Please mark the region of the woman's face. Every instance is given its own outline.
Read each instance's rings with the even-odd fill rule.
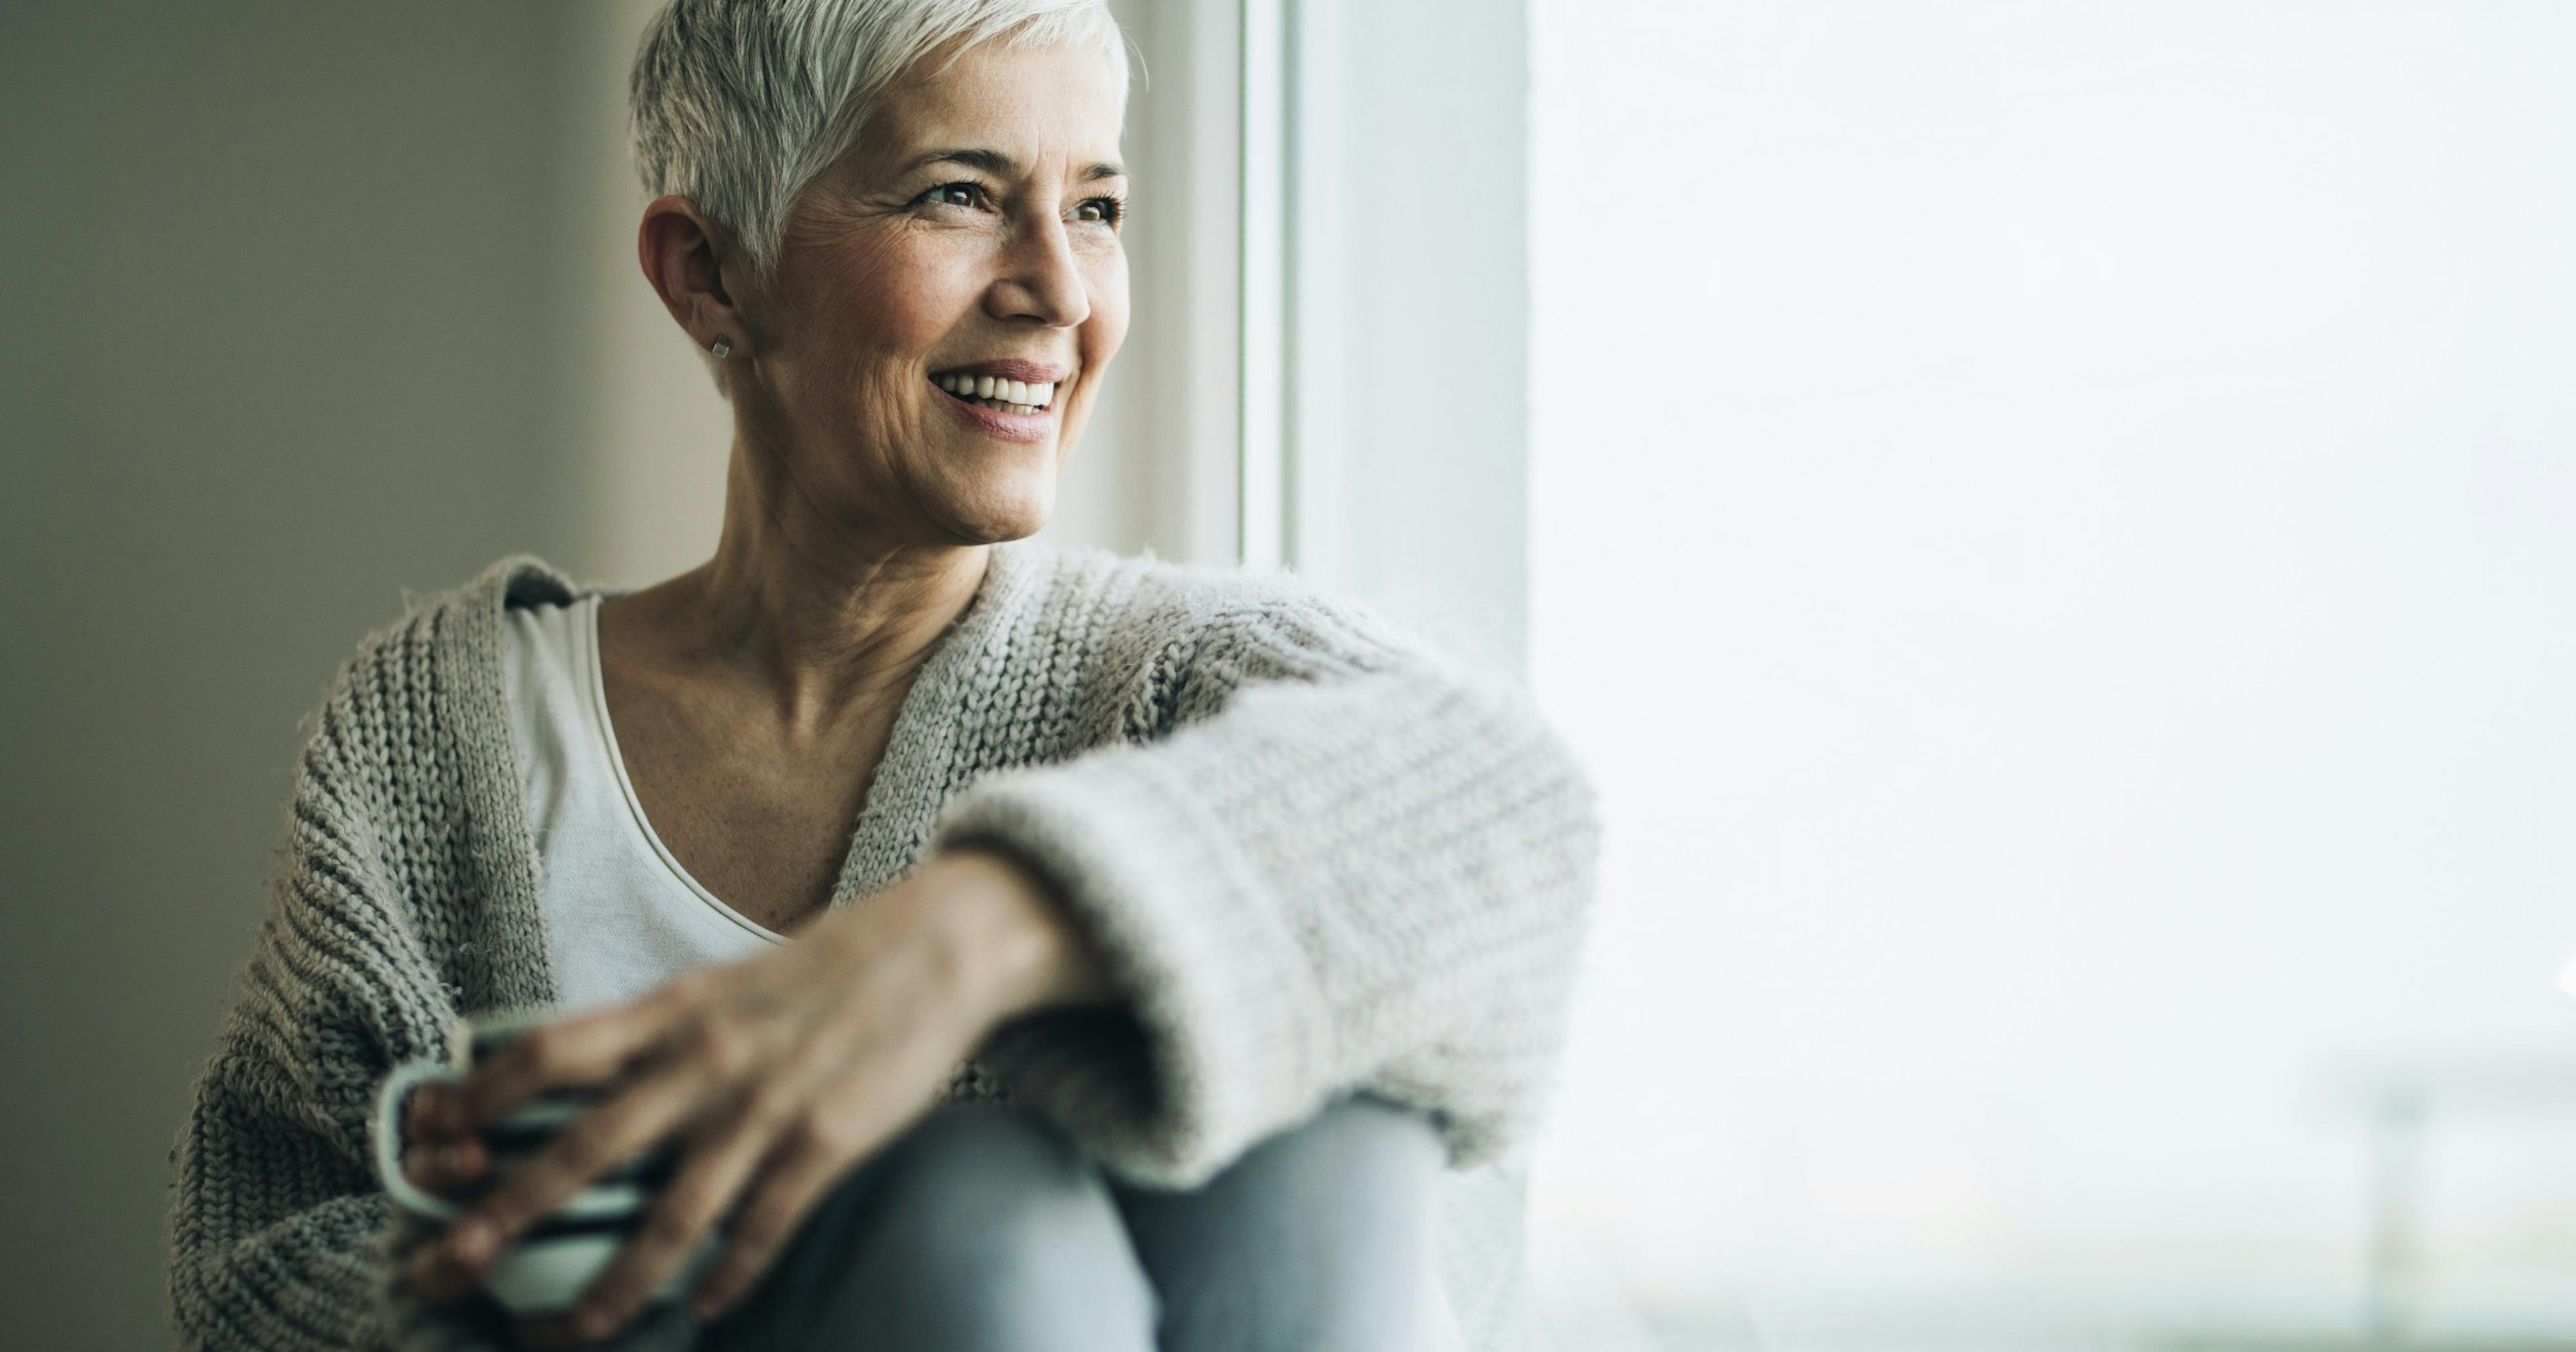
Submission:
[[[806,506],[895,542],[981,543],[1035,534],[1051,512],[1059,467],[1076,442],[1128,322],[1127,272],[1120,236],[1127,186],[1117,152],[1123,112],[1112,58],[1072,47],[1005,50],[987,43],[941,71],[900,82],[853,152],[807,191],[790,214],[776,289],[745,315],[755,341],[729,387],[738,419]]]

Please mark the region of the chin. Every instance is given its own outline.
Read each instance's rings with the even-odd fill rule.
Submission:
[[[996,543],[1034,536],[1046,526],[1054,505],[1054,483],[1051,475],[1044,482],[1042,491],[998,492],[955,504],[946,515],[951,532],[964,541],[975,543]]]

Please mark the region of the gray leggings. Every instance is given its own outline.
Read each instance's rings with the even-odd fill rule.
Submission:
[[[1104,1177],[1055,1127],[1022,1111],[986,1105],[943,1105],[856,1169],[816,1209],[755,1292],[704,1333],[705,1352],[941,1349],[945,1352],[1251,1352],[1255,1349],[1375,1349],[1419,1346],[1446,1315],[1434,1273],[1440,1145],[1423,1117],[1376,1100],[1357,1096],[1332,1104],[1311,1121],[1264,1140],[1195,1192],[1144,1191]]]

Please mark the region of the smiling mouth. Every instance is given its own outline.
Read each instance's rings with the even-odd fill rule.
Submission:
[[[933,384],[960,400],[996,411],[1026,416],[1046,411],[1053,402],[1060,385],[1050,382],[1031,383],[990,376],[953,374],[929,377]]]

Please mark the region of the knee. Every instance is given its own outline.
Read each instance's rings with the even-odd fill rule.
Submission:
[[[1068,1139],[1040,1119],[1015,1111],[977,1105],[940,1109],[888,1148],[877,1229],[904,1282],[917,1290],[947,1291],[956,1299],[988,1310],[1039,1307],[1077,1298],[1105,1318],[1131,1319],[1150,1328],[1150,1291],[1134,1263],[1115,1205],[1103,1182]],[[1054,1310],[1060,1321],[1075,1309]]]
[[[1245,1158],[1253,1177],[1266,1179],[1266,1202],[1314,1210],[1313,1224],[1327,1228],[1353,1249],[1377,1247],[1427,1238],[1436,1204],[1436,1183],[1445,1157],[1437,1133],[1425,1116],[1380,1100],[1358,1096],[1336,1102],[1302,1125],[1264,1142]]]
[[[1408,1177],[1428,1182],[1441,1169],[1445,1156],[1437,1130],[1422,1112],[1369,1096],[1355,1096],[1334,1101],[1305,1124],[1276,1138],[1321,1167],[1382,1177]]]
[[[936,1109],[844,1180],[797,1242],[793,1272],[781,1273],[769,1308],[755,1318],[761,1331],[720,1344],[728,1349],[843,1345],[857,1340],[883,1348],[992,1349],[1055,1346],[1142,1351],[1151,1347],[1155,1302],[1105,1184],[1061,1132],[1026,1114],[991,1106],[949,1105]]]
[[[1421,1345],[1446,1312],[1437,1257],[1438,1183],[1445,1158],[1437,1133],[1423,1115],[1371,1098],[1357,1097],[1333,1103],[1307,1122],[1262,1141],[1196,1194],[1128,1195],[1130,1218],[1162,1293],[1168,1345],[1241,1348],[1356,1349]]]
[[[1438,1183],[1445,1156],[1436,1131],[1423,1115],[1375,1099],[1353,1098],[1335,1103],[1308,1124],[1277,1139],[1282,1176],[1272,1186],[1271,1215],[1303,1231],[1287,1274],[1303,1317],[1282,1317],[1246,1344],[1254,1349],[1363,1349],[1436,1346],[1432,1332],[1447,1312],[1438,1272]]]
[[[943,1262],[950,1256],[978,1261],[1009,1256],[1063,1254],[1102,1219],[1100,1181],[1068,1140],[1046,1123],[1022,1113],[988,1106],[939,1108],[886,1148],[878,1162],[881,1224],[927,1262]]]

